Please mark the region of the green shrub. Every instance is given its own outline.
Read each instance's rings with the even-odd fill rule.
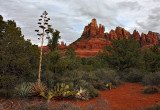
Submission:
[[[144,75],[144,72],[141,71],[137,69],[131,68],[127,69],[125,69],[122,74],[122,79],[123,79],[128,82],[141,82]]]
[[[97,79],[98,79],[99,82],[103,82],[104,84],[111,83],[114,85],[120,85],[120,78],[117,72],[111,69],[99,69],[96,71],[94,71],[94,75],[95,74]]]
[[[99,90],[106,90],[106,87],[104,83],[100,80],[98,81],[93,81],[92,86],[93,84],[94,88],[98,89]]]
[[[99,93],[97,89],[96,89],[91,85],[89,85],[87,89],[89,93],[91,98],[98,97],[99,95]]]
[[[47,87],[51,89],[52,87],[53,89],[55,79],[54,74],[54,73],[50,71],[46,71],[45,73],[41,75],[41,79],[43,80],[41,80],[45,85],[46,83]]]
[[[155,72],[157,73],[152,73],[145,75],[142,81],[144,85],[152,85],[159,86],[160,88],[160,72]]]
[[[28,96],[30,92],[30,87],[31,83],[27,82],[23,82],[25,83],[20,84],[15,87],[15,95],[18,97],[23,97],[23,98]]]
[[[91,98],[97,97],[99,94],[98,90],[94,88],[92,84],[89,83],[84,80],[80,80],[79,83],[79,87],[81,87],[85,89],[89,92]]]
[[[143,93],[148,94],[152,94],[160,92],[159,91],[158,87],[154,86],[149,86],[145,88],[143,92]]]

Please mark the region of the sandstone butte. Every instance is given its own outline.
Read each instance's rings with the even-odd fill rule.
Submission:
[[[77,56],[84,57],[91,57],[97,55],[100,50],[102,52],[104,48],[104,46],[109,45],[111,45],[111,40],[114,39],[118,39],[120,40],[124,38],[124,36],[127,40],[129,36],[133,37],[133,39],[137,40],[141,45],[143,47],[147,47],[155,44],[159,44],[160,36],[160,34],[149,31],[148,34],[141,33],[143,34],[140,35],[138,31],[134,30],[132,34],[123,28],[117,26],[115,30],[111,30],[109,33],[105,33],[105,26],[101,24],[97,25],[97,23],[96,19],[92,19],[91,23],[86,26],[85,27],[83,32],[80,38],[76,40],[76,41],[72,43],[68,46],[62,41],[60,45],[58,46],[60,50],[64,50],[67,48],[73,47],[77,53]],[[47,53],[50,51],[46,48],[48,47],[44,47],[45,52]]]

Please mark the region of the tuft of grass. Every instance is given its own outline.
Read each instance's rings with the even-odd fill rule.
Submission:
[[[148,86],[144,88],[143,93],[147,94],[151,94],[158,93],[159,92],[159,88],[156,86]]]

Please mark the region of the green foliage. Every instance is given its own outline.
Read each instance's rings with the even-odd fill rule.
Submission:
[[[56,50],[54,51],[53,51],[46,56],[46,60],[45,64],[47,68],[48,71],[52,71],[54,73],[59,73],[61,74],[68,70],[73,70],[79,68],[81,63],[81,59],[78,57],[72,55],[71,56],[69,52],[67,55],[67,57],[63,58],[61,57],[63,57],[61,52],[57,50]]]
[[[58,40],[62,37],[58,35],[61,33],[57,30],[54,31],[53,28],[50,28],[49,30],[52,35],[52,38],[48,40],[48,46],[51,51],[55,51],[53,50],[57,49],[58,44]]]
[[[68,49],[66,53],[65,53],[68,58],[70,59],[74,59],[76,57],[76,53],[74,48],[72,47]]]
[[[106,87],[110,90],[113,88],[115,88],[115,87],[112,83],[108,83],[107,85],[106,83]]]
[[[108,46],[106,48],[107,50],[111,55],[106,54],[106,59],[108,63],[109,63],[112,68],[117,68],[119,70],[123,70],[127,68],[134,67],[138,67],[140,62],[141,62],[140,59],[141,58],[140,55],[140,46],[139,42],[138,42],[131,38],[126,39],[125,37],[123,40],[116,40],[118,39],[112,40],[111,45],[114,47]]]
[[[46,55],[46,59],[45,64],[47,68],[47,70],[51,71],[55,73],[58,71],[57,68],[58,67],[57,63],[60,62],[62,56],[59,50],[54,50],[56,51],[53,51]]]
[[[120,82],[120,78],[117,72],[114,70],[108,68],[106,69],[99,69],[95,71],[94,70],[94,74],[95,74],[98,81],[101,81],[105,84],[112,83],[112,84],[117,86],[121,84]]]
[[[64,83],[57,83],[55,87],[54,85],[54,88],[48,91],[47,95],[45,95],[46,92],[42,90],[41,89],[40,95],[47,99],[48,100],[49,100],[54,97],[54,98],[59,99],[66,98],[72,96],[74,96],[76,93],[76,91],[70,91],[69,88],[70,90],[69,85],[67,85]]]
[[[92,84],[84,80],[80,80],[78,84],[80,89],[81,86],[82,88],[87,90],[87,92],[89,92],[90,97],[93,98],[98,96],[99,94],[98,90],[94,88]]]
[[[96,89],[91,85],[89,85],[87,89],[89,93],[91,98],[98,97],[99,95],[99,93],[97,89]]]
[[[144,54],[145,69],[151,72],[155,72],[159,70],[160,70],[160,50],[159,50],[157,45],[154,46],[149,49],[151,50],[146,50]]]
[[[1,88],[6,89],[5,97],[6,95],[7,99],[9,96],[13,96],[12,91],[13,93],[14,87],[17,83],[17,77],[14,75],[2,75],[4,76],[0,76],[0,87],[3,87]]]
[[[152,94],[160,92],[159,91],[158,87],[154,86],[149,86],[144,88],[143,93],[148,94]]]
[[[37,70],[38,66],[39,52],[38,46],[34,45],[31,44],[29,40],[25,41],[24,38],[24,37],[21,33],[21,29],[18,27],[16,27],[16,23],[14,21],[10,20],[9,20],[6,22],[1,19],[0,24],[1,29],[0,34],[0,73],[2,76],[5,75],[14,75],[17,77],[22,77],[27,79],[28,77],[28,80],[31,75],[32,77],[33,70]]]
[[[125,69],[122,73],[121,71],[121,75],[122,79],[123,79],[128,82],[141,82],[143,77],[144,77],[145,73],[145,72],[138,69],[132,68],[127,68],[129,69]]]
[[[150,73],[145,75],[142,81],[144,85],[152,85],[159,86],[160,88],[160,72],[156,72],[154,73]]]
[[[30,93],[30,89],[31,83],[27,82],[23,82],[25,83],[20,84],[15,87],[15,91],[16,97],[20,97],[24,98],[29,96]]]

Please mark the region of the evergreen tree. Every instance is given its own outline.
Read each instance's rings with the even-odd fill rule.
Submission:
[[[137,67],[139,65],[140,61],[140,46],[139,42],[138,42],[133,39],[129,37],[129,39],[124,38],[123,40],[117,40],[115,39],[111,41],[111,45],[113,46],[107,46],[106,48],[109,54],[104,54],[107,56],[106,60],[107,60],[111,67],[116,68],[119,70],[123,70],[127,68],[133,67]]]
[[[154,46],[150,48],[150,49],[145,51],[144,55],[145,69],[151,72],[159,71],[160,69],[160,50],[158,49],[158,45],[154,45]]]
[[[33,77],[31,73],[37,69],[38,69],[38,67],[39,51],[38,46],[34,45],[33,46],[29,40],[25,41],[23,34],[22,36],[21,29],[18,27],[17,27],[15,22],[11,20],[6,21],[8,22],[3,21],[3,17],[1,15],[0,17],[0,83],[3,85],[8,84],[7,85],[7,86],[11,85],[12,81],[13,83],[12,79],[16,80],[18,78],[29,79],[29,75],[31,78],[31,76]],[[18,83],[19,80],[15,82]],[[3,84],[2,83],[3,81]]]
[[[48,46],[51,51],[55,51],[53,50],[57,49],[58,44],[58,40],[62,37],[59,35],[61,33],[57,30],[54,31],[53,28],[50,28],[49,30],[52,36],[52,38],[48,40]]]

